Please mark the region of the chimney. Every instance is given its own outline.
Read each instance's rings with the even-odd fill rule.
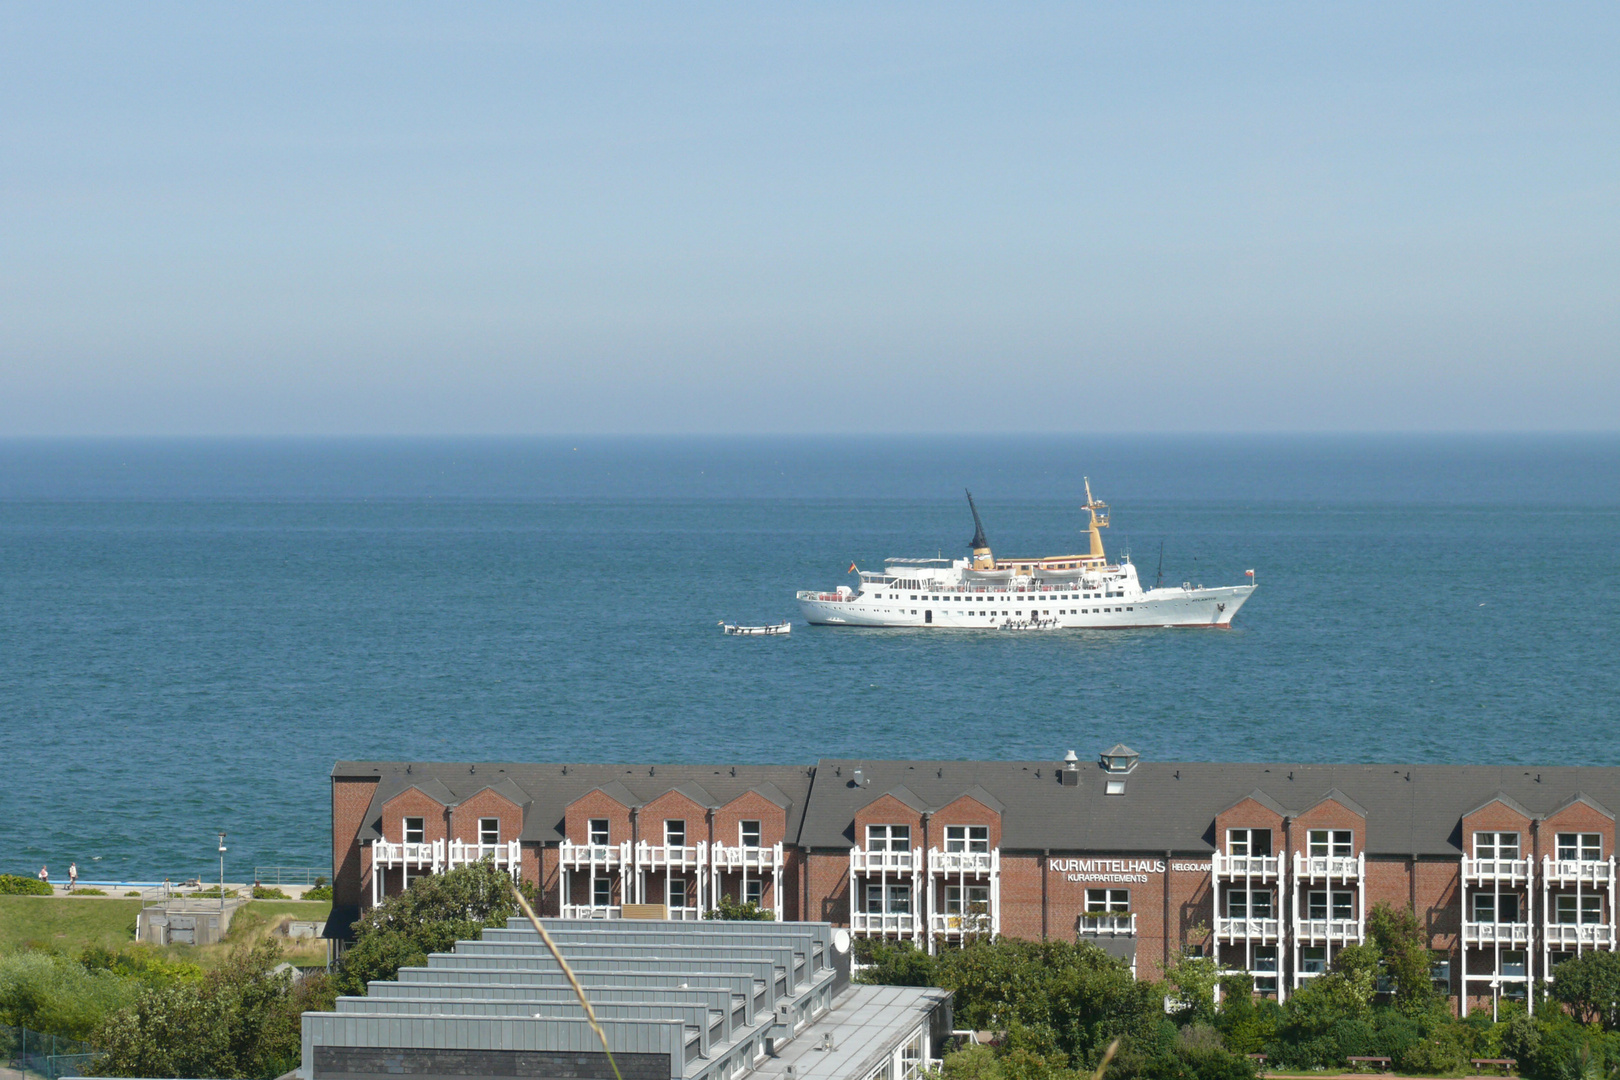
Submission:
[[[1078,786],[1079,777],[1078,766],[1078,757],[1075,751],[1071,749],[1065,757],[1063,767],[1059,774],[1061,786]]]

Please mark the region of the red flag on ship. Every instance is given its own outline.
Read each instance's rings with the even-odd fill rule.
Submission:
[[[853,560],[847,572],[852,573],[857,572],[857,566]]]
[[[1254,577],[1255,573],[1254,569],[1246,570],[1246,576],[1252,578]]]

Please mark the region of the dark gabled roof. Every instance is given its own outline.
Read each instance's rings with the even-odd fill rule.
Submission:
[[[1225,813],[1246,801],[1253,801],[1281,817],[1290,817],[1294,816],[1293,812],[1283,806],[1264,791],[1256,788],[1222,809],[1221,813]]]
[[[1333,801],[1364,818],[1368,815],[1366,809],[1337,788],[1331,788],[1320,797],[1303,808],[1301,814],[1325,802]]]
[[[362,842],[377,839],[382,804],[409,785],[436,781],[444,787],[451,805],[491,785],[502,791],[502,781],[509,781],[525,794],[526,807],[521,841],[560,842],[566,806],[596,788],[630,806],[640,806],[671,790],[692,784],[702,793],[701,806],[722,805],[752,789],[786,809],[788,842],[798,835],[813,772],[809,766],[749,765],[679,765],[471,763],[340,761],[332,769],[332,777],[378,779],[360,834]]]
[[[409,790],[416,790],[444,806],[452,806],[460,801],[443,782],[431,777],[423,777],[401,785],[379,803],[379,808],[388,801]]]
[[[1471,809],[1466,811],[1460,816],[1464,818],[1480,811],[1494,803],[1499,802],[1516,812],[1529,819],[1535,819],[1537,815],[1513,798],[1499,790]]]
[[[998,814],[1004,813],[1004,804],[981,785],[975,784],[957,797],[968,797],[974,799]]]
[[[868,806],[886,797],[893,797],[917,812],[922,813],[931,810],[929,806],[905,785],[900,785],[881,792],[866,800],[863,806]]]
[[[464,802],[485,790],[491,791],[507,799],[520,807],[527,807],[531,801],[530,796],[522,788],[509,778],[505,778],[493,783],[487,783],[475,790],[470,791],[461,797],[459,801]]]
[[[1585,804],[1611,820],[1615,820],[1615,814],[1604,806],[1588,796],[1583,792],[1577,792],[1569,798],[1560,803],[1545,814],[1543,818],[1549,818],[1576,804]]]
[[[700,785],[692,781],[685,781],[673,786],[670,790],[681,794],[697,805],[706,809],[713,809],[720,805],[709,792]]]

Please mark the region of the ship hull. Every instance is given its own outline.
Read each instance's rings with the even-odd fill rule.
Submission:
[[[1059,629],[1230,628],[1231,621],[1256,588],[1253,584],[1214,588],[1160,588],[1113,600],[1086,600],[1061,591],[994,594],[950,593],[910,600],[875,599],[865,593],[853,594],[846,599],[820,595],[802,595],[797,599],[807,621],[814,625],[901,628],[1000,630],[1006,623],[1022,624],[1032,619],[1055,620]]]

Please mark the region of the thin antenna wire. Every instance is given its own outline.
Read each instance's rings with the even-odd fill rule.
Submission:
[[[588,996],[568,963],[520,890],[514,877],[510,883],[514,895],[520,907],[567,978],[583,1008],[588,1022],[599,1038],[616,1080],[624,1080],[609,1048],[605,1032],[599,1024]]]

